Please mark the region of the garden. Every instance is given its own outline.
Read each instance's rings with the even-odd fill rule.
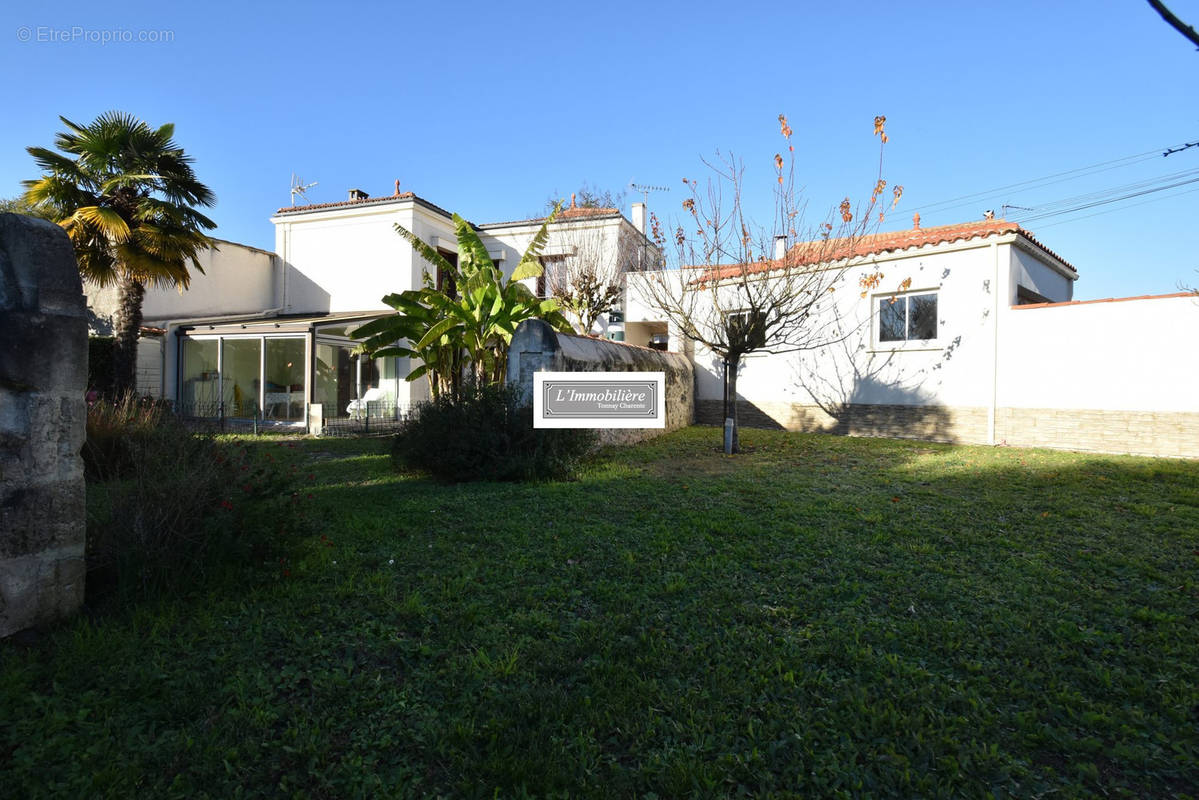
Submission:
[[[739,457],[721,455],[716,430],[696,426],[630,449],[602,451],[579,464],[571,481],[452,483],[394,464],[389,440],[205,439],[206,458],[232,459],[205,501],[199,547],[186,559],[166,560],[163,580],[144,585],[134,564],[75,621],[0,643],[0,783],[11,796],[404,797],[408,796],[1193,797],[1199,784],[1199,584],[1199,465],[1193,462],[744,430]],[[89,491],[89,525],[113,526],[120,493],[139,477],[127,471],[101,492]],[[172,569],[189,569],[188,581],[172,583]]]

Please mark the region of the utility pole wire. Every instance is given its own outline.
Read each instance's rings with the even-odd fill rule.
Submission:
[[[911,211],[922,211],[943,206],[956,207],[955,203],[966,205],[958,202],[980,198],[1000,192],[1038,184],[1046,185],[1064,182],[1096,172],[1103,172],[1155,159],[1161,151],[1161,147],[1149,151],[1031,179],[927,204],[907,209]]]
[[[1197,47],[1199,49],[1199,33],[1192,27],[1187,25],[1170,11],[1160,0],[1148,0],[1149,5],[1158,12],[1163,19]]]

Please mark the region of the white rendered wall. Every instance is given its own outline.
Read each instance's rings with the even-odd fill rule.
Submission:
[[[394,230],[394,224],[400,224],[427,242],[452,251],[456,249],[454,232],[450,220],[412,200],[391,204],[276,216],[272,220],[276,226],[276,249],[287,268],[285,313],[388,310],[380,299],[387,294],[420,287],[423,260],[416,257],[409,243]]]
[[[277,291],[280,274],[277,260],[273,253],[231,242],[217,240],[218,250],[206,249],[200,252],[199,260],[204,273],[191,269],[190,287],[182,292],[175,288],[147,287],[142,308],[144,323],[152,325],[185,318],[257,313],[279,306]],[[103,324],[99,332],[107,333],[117,312],[119,297],[117,286],[101,288],[91,284],[85,284],[89,308]]]
[[[1067,302],[1073,299],[1074,280],[1049,264],[1038,259],[1020,247],[1014,246],[1009,249],[1011,260],[1011,268],[1009,304],[1014,305],[1018,303],[1017,292],[1019,286],[1023,286],[1045,297],[1050,302]]]
[[[181,294],[174,288],[148,288],[143,303],[143,318],[147,323],[185,318],[260,312],[277,306],[276,287],[278,272],[274,255],[266,251],[231,242],[219,241],[217,250],[205,250],[200,256],[203,275],[193,270],[190,287]]]
[[[823,330],[838,325],[850,333],[844,342],[813,350],[782,354],[757,353],[744,359],[738,378],[738,396],[751,403],[817,405],[846,403],[911,405],[988,406],[992,396],[995,309],[1008,291],[1011,239],[990,238],[878,256],[849,270],[835,293],[836,302],[815,324]],[[926,346],[900,348],[876,341],[874,314],[879,300],[890,297],[910,277],[909,293],[938,293],[938,339]],[[695,346],[696,394],[698,400],[721,400],[723,395],[722,363],[699,343]],[[636,284],[640,277],[630,283],[628,320],[647,321],[661,318]],[[879,287],[862,299],[859,277],[879,272],[884,276]],[[671,349],[679,346],[672,335]],[[994,293],[998,278],[999,299]]]
[[[1001,324],[999,403],[1000,407],[1116,410],[1166,412],[1199,412],[1199,357],[1194,350],[1199,338],[1199,297],[1168,297],[1009,309]]]

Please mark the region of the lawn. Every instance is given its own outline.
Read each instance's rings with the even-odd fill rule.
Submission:
[[[0,794],[13,797],[731,796],[864,797],[1187,797],[1199,784],[1199,463],[744,430],[747,453],[730,459],[717,452],[718,430],[695,427],[636,448],[605,453],[576,483],[443,485],[390,471],[383,440],[262,443],[306,465],[319,526],[284,563],[246,565],[188,595],[67,623],[37,639],[0,642]]]

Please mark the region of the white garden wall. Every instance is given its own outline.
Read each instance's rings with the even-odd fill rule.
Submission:
[[[1194,349],[1199,340],[1199,296],[1168,296],[1164,297],[1010,308],[1000,345],[1000,406],[1019,408],[1099,409],[1156,412],[1199,412],[1199,356]]]

